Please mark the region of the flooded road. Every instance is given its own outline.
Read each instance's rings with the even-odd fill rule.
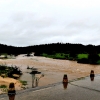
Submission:
[[[77,81],[71,82],[71,84],[77,86],[85,88],[92,90],[94,90],[100,92],[100,75],[97,75],[95,76],[93,81],[92,82],[90,77],[83,78],[81,81],[81,79]]]
[[[100,65],[96,65],[84,64],[77,63],[76,61],[63,60],[47,58],[45,57],[39,57],[35,56],[31,57],[27,57],[23,55],[19,55],[19,56],[15,58],[17,59],[12,59],[0,60],[0,64],[5,64],[6,62],[6,65],[15,65],[17,66],[22,70],[23,74],[21,78],[20,79],[20,80],[29,82],[27,87],[32,87],[32,74],[31,76],[28,72],[27,74],[27,67],[28,65],[31,69],[31,67],[38,68],[36,69],[44,74],[44,78],[43,76],[39,81],[38,87],[39,86],[45,86],[49,84],[58,83],[56,82],[61,82],[63,78],[63,75],[66,74],[68,75],[68,80],[72,80],[77,78],[89,76],[91,70],[94,70],[95,75],[96,74],[100,74]],[[2,82],[2,80],[1,79],[0,84],[4,83],[2,84],[9,84],[9,82],[7,82],[12,80],[9,77],[8,81],[5,77]],[[16,83],[16,89],[20,90],[19,89],[19,84]]]
[[[33,88],[17,92],[16,99],[14,100],[100,100],[100,75],[96,75],[94,81],[92,81],[91,82],[90,77],[82,78],[75,80],[72,81],[67,84],[67,88],[66,86],[64,87],[65,86],[61,83],[54,84],[43,87],[41,87]],[[7,95],[0,95],[0,100],[8,100],[8,99]]]

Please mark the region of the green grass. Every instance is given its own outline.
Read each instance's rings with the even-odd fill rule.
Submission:
[[[27,85],[27,81],[20,80],[20,81],[22,84],[23,85]]]
[[[79,54],[78,53],[77,58],[70,57],[70,54],[61,53],[57,53],[50,55],[49,55],[45,53],[43,53],[42,56],[56,59],[67,59],[71,60],[75,59],[78,60],[76,59],[88,58],[88,54]]]
[[[58,59],[64,59],[68,58],[69,54],[60,53],[56,53],[51,55],[49,55],[45,53],[43,53],[42,56],[51,58]]]
[[[5,85],[1,85],[0,88],[7,88],[7,86]]]
[[[81,59],[84,58],[88,59],[88,54],[78,54],[77,57],[77,59]]]
[[[48,57],[48,54],[44,53],[43,52],[42,56],[47,57]]]
[[[55,59],[60,59],[58,58],[62,59],[66,58],[65,54],[61,53],[56,53],[54,56]]]
[[[77,54],[77,56],[75,58],[70,56],[70,54],[60,53],[55,53],[51,55],[49,55],[45,53],[43,53],[42,56],[51,58],[56,59],[63,59],[74,60],[79,61],[77,60],[82,60],[83,62],[87,60],[88,62],[88,55],[90,54],[85,53]],[[100,60],[99,61],[98,59],[97,64],[100,64]],[[100,54],[98,54],[99,55],[100,57]]]

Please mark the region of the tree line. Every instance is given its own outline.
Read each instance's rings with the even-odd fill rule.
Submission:
[[[83,63],[98,64],[100,63],[99,58],[100,60],[99,54],[100,56],[100,45],[98,45],[96,46],[91,44],[85,45],[80,44],[76,43],[78,44],[66,43],[61,43],[57,42],[59,43],[42,44],[38,45],[34,45],[30,46],[22,47],[9,46],[4,44],[0,44],[0,54],[7,53],[9,55],[14,55],[16,56],[20,54],[25,54],[30,55],[33,51],[34,53],[34,55],[37,56],[45,56],[53,58],[53,57],[55,58],[62,59],[77,60],[78,63]],[[78,58],[79,54],[83,54],[87,55],[87,58],[85,57]]]

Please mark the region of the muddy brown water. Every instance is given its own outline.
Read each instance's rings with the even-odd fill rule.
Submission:
[[[100,65],[96,65],[84,64],[80,64],[75,61],[63,60],[54,59],[43,57],[39,57],[35,56],[31,57],[26,57],[22,55],[18,56],[16,59],[0,60],[0,64],[6,63],[8,65],[15,65],[19,66],[22,70],[23,74],[20,78],[20,80],[23,80],[28,82],[28,87],[31,87],[32,85],[32,75],[26,72],[29,70],[27,70],[27,66],[33,67],[38,69],[37,70],[43,73],[44,74],[44,78],[43,76],[39,81],[39,84],[37,85],[41,86],[54,83],[61,82],[64,74],[67,74],[68,76],[68,80],[76,79],[77,78],[82,77],[89,76],[91,70],[94,70],[95,75],[96,74],[100,74]]]

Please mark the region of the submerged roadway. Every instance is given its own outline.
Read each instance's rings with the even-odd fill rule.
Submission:
[[[16,97],[15,95],[15,100],[100,100],[100,76],[98,75],[96,75],[94,79],[94,81],[91,81],[89,77],[79,79],[75,80],[72,81],[67,84],[65,84],[65,85],[61,83],[62,82],[57,83],[42,87],[31,88],[29,89],[18,91],[17,92]],[[6,95],[8,94],[1,94],[0,96],[0,100],[9,100],[8,96]]]

